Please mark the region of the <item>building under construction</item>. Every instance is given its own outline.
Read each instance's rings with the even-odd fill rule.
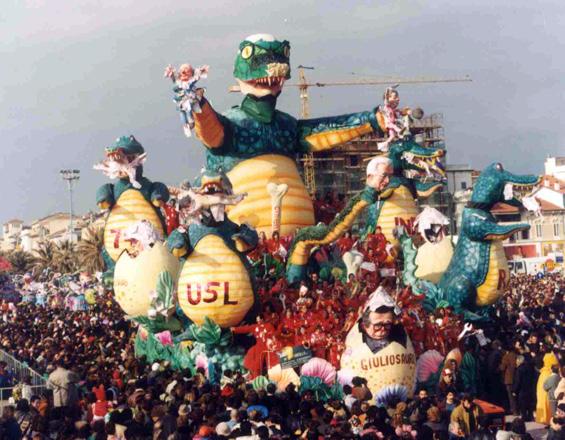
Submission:
[[[313,156],[315,191],[318,197],[323,197],[331,191],[335,191],[339,194],[350,195],[354,194],[363,189],[366,175],[367,160],[378,153],[377,143],[386,140],[373,134],[368,134],[351,141],[341,146],[325,152],[315,153]],[[443,114],[437,113],[414,121],[411,127],[411,131],[422,145],[429,147],[444,148]],[[304,164],[308,159],[306,155],[301,161],[302,172],[304,177]]]

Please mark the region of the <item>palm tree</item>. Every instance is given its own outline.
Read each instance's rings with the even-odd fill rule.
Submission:
[[[104,246],[104,231],[103,227],[98,227],[90,226],[85,232],[82,240],[78,243],[77,248],[78,260],[80,269],[93,273],[104,270],[105,266],[102,255],[102,251]]]
[[[39,243],[38,249],[35,250],[34,267],[34,274],[37,275],[41,274],[45,269],[54,269],[55,263],[55,255],[56,247],[52,241],[43,241]]]
[[[54,265],[57,271],[64,274],[72,273],[76,271],[78,267],[78,263],[77,258],[75,251],[75,245],[69,240],[65,240],[56,244],[54,255]]]
[[[27,252],[20,250],[15,250],[8,254],[8,260],[11,264],[14,272],[22,274],[28,271],[32,268],[34,256]]]

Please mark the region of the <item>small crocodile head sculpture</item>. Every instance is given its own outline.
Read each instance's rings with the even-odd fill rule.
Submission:
[[[102,171],[105,175],[111,179],[128,179],[133,186],[139,189],[142,185],[137,181],[142,175],[143,170],[142,166],[146,159],[146,154],[142,145],[137,141],[133,135],[118,137],[113,144],[105,148],[105,159],[100,163],[95,165],[94,169]]]
[[[503,202],[516,207],[522,207],[522,196],[532,191],[535,185],[539,184],[540,176],[532,175],[518,175],[505,170],[501,163],[492,163],[482,171],[480,177],[475,183],[472,194],[470,204],[475,207],[488,211],[498,202]]]

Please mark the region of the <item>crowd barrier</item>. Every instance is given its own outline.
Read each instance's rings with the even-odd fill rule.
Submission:
[[[12,386],[0,388],[0,406],[5,406],[12,395],[16,385],[22,383],[24,379],[29,378],[29,386],[31,389],[31,394],[43,394],[47,389],[47,380],[40,374],[15,358],[5,351],[0,349],[0,362],[5,362],[7,365],[6,370],[10,376]]]

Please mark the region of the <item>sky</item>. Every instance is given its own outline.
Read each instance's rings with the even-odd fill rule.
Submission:
[[[202,83],[213,106],[220,112],[240,103],[242,95],[226,92],[233,82],[233,62],[240,41],[253,33],[270,33],[291,43],[291,66],[314,66],[307,74],[312,81],[329,81],[422,76],[440,78],[471,76],[471,83],[400,86],[401,105],[420,106],[427,113],[443,112],[448,164],[466,163],[478,169],[496,160],[513,172],[542,173],[545,156],[565,155],[564,131],[561,126],[565,112],[565,1],[484,0],[374,1],[334,0],[316,1],[184,0],[4,0],[0,12],[0,183],[2,189],[0,223],[16,217],[28,222],[68,207],[68,191],[58,172],[62,169],[80,169],[81,177],[75,188],[74,204],[79,214],[95,209],[95,190],[108,180],[91,166],[103,158],[104,148],[120,135],[134,134],[149,155],[144,169],[147,178],[172,184],[195,176],[204,164],[203,146],[194,138],[184,137],[171,95],[170,81],[162,78],[165,65],[189,62],[194,65],[210,64],[209,78]],[[310,88],[311,117],[372,109],[381,101],[383,86]],[[296,88],[286,88],[279,99],[277,107],[298,117],[299,99]]]

